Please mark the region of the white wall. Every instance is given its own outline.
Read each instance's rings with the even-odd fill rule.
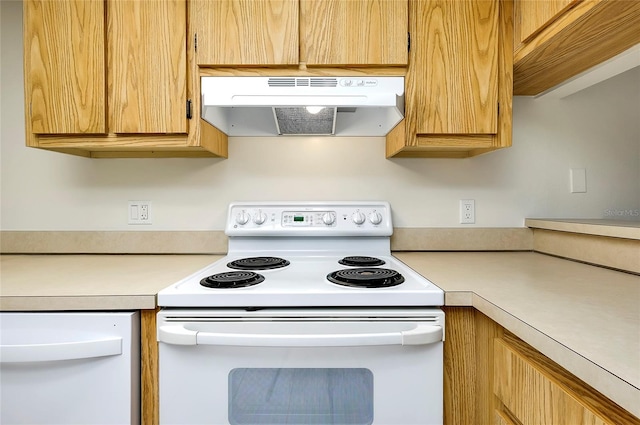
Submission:
[[[396,227],[458,227],[458,199],[471,198],[476,200],[476,227],[522,226],[524,217],[562,217],[601,218],[611,211],[639,210],[640,206],[640,67],[562,100],[538,100],[531,98],[515,98],[514,103],[514,135],[512,148],[469,159],[384,159],[384,138],[236,138],[230,140],[229,159],[88,159],[25,147],[21,28],[21,2],[0,0],[1,28],[0,104],[1,206],[0,229],[5,230],[206,230],[223,228],[226,205],[233,200],[310,200],[383,199],[391,202]],[[127,226],[127,200],[152,200],[154,216],[152,226]],[[569,168],[586,168],[588,193],[569,194]]]

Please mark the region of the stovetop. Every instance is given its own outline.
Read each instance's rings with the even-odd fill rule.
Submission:
[[[243,257],[227,256],[160,292],[158,296],[158,305],[166,307],[297,307],[368,306],[436,306],[443,305],[444,298],[443,291],[392,256],[377,257],[385,261],[385,265],[371,268],[383,268],[398,271],[404,278],[404,282],[395,286],[379,288],[364,288],[343,286],[331,282],[325,277],[332,272],[344,269],[356,269],[337,263],[343,256],[289,256],[290,265],[277,269],[253,271],[265,277],[263,282],[252,286],[232,289],[211,289],[200,284],[200,280],[217,273],[235,271],[226,264]]]
[[[287,202],[283,203],[235,203],[230,205],[226,231],[229,236],[229,252],[227,256],[161,291],[158,296],[158,304],[162,307],[231,307],[250,308],[273,307],[376,307],[441,306],[444,302],[443,291],[390,254],[391,213],[389,204],[384,202],[333,202],[329,203]],[[252,283],[246,286],[219,287],[217,281],[221,274],[224,281],[230,279],[228,275],[251,275]],[[276,267],[251,271],[251,265],[264,261],[255,257],[275,257],[284,261],[268,260],[269,265]],[[344,264],[345,257],[369,257],[365,263],[353,265]],[[385,279],[383,287],[368,287],[369,277],[376,278],[381,276]],[[345,277],[355,281],[355,286],[332,282]]]

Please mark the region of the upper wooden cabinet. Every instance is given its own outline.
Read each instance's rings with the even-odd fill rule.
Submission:
[[[108,57],[107,72],[108,80],[109,132],[118,133],[187,133],[186,104],[187,100],[186,77],[186,13],[185,0],[157,1],[115,1],[107,1],[107,29]]]
[[[186,0],[121,1],[115,0],[84,0],[50,1],[26,0],[24,4],[24,57],[27,145],[91,157],[138,156],[199,156],[226,155],[225,151],[210,147],[205,150],[194,138],[195,132],[188,127],[187,96]]]
[[[409,0],[411,46],[408,71],[406,76],[405,119],[387,137],[387,157],[467,157],[511,145],[512,99],[511,89],[513,32],[512,25],[512,3],[508,0],[457,1],[439,0]]]
[[[190,13],[197,65],[205,66],[289,66],[302,64],[308,66],[384,66],[407,65],[407,36],[408,14],[407,0],[191,0]]]
[[[196,52],[197,65],[247,66],[297,65],[299,61],[299,24],[298,20],[299,10],[299,0],[193,0],[189,2],[190,12],[190,23],[194,36],[194,45]]]
[[[514,95],[537,95],[615,56],[640,42],[640,1],[610,0],[515,0],[515,26],[516,42],[514,60]]]
[[[105,60],[106,56],[104,10],[106,5],[101,1],[75,1],[61,2],[29,0],[23,3],[24,11],[24,47],[26,107],[28,112],[27,119],[34,134],[106,133],[106,87]]]
[[[25,4],[26,30],[25,57],[27,76],[27,95],[31,110],[32,131],[37,134],[114,133],[187,133],[187,119],[185,114],[186,96],[186,10],[184,1],[104,1],[88,0],[58,2],[29,0]]]
[[[542,30],[570,7],[580,0],[518,0],[514,22],[514,37],[516,44],[522,43]]]
[[[300,0],[300,60],[308,66],[385,66],[406,65],[408,60],[408,1],[402,0]]]

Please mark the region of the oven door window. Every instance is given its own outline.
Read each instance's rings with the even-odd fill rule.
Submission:
[[[229,372],[229,423],[233,425],[266,424],[322,424],[369,425],[373,423],[373,374],[369,369],[359,368],[235,368]]]

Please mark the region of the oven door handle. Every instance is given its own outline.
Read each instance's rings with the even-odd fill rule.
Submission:
[[[205,345],[228,346],[279,347],[302,347],[359,346],[402,345],[426,345],[443,341],[443,327],[436,325],[417,324],[413,329],[395,332],[372,333],[320,334],[278,334],[224,333],[197,331],[187,329],[183,326],[177,325],[160,326],[158,330],[158,341],[176,345]]]

